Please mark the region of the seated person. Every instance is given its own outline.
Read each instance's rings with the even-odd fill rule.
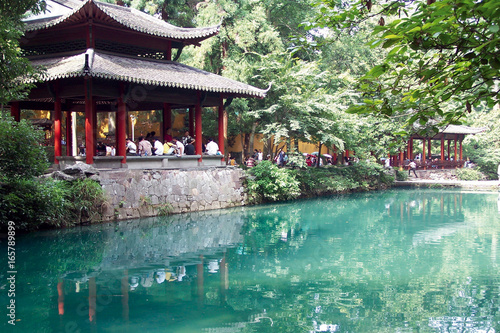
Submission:
[[[102,142],[98,142],[96,151],[96,155],[99,156],[106,156],[106,147]]]
[[[164,154],[164,146],[157,138],[153,138],[153,145],[154,155],[161,156]]]
[[[137,156],[137,147],[135,143],[129,139],[127,137],[126,142],[126,155],[129,156]]]
[[[190,138],[187,141],[187,145],[185,147],[185,154],[188,155],[195,155],[195,148],[193,144],[192,144],[194,140]]]
[[[164,154],[167,155],[172,155],[176,153],[176,145],[174,143],[167,141],[164,145]]]

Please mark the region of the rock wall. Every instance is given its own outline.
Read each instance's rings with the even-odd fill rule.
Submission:
[[[211,167],[202,169],[148,170],[132,170],[128,169],[110,170],[99,170],[100,182],[109,199],[103,210],[103,221],[118,220],[155,216],[167,213],[179,213],[241,206],[247,204],[247,199],[242,182],[244,176],[243,169],[228,167],[223,168]]]

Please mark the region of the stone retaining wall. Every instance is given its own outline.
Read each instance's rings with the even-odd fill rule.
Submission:
[[[230,167],[219,168],[215,167],[196,169],[156,170],[133,170],[129,169],[99,170],[99,174],[102,186],[110,201],[103,208],[103,221],[120,220],[160,215],[165,212],[174,213],[179,213],[232,207],[246,205],[247,199],[242,182],[244,174],[242,169]]]

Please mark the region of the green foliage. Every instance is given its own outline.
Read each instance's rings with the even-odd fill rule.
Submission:
[[[264,161],[257,166],[249,170],[251,175],[247,180],[247,187],[249,196],[251,202],[256,203],[264,201],[273,201],[288,200],[300,197],[307,197],[356,191],[362,191],[391,186],[394,181],[394,176],[380,165],[375,163],[357,163],[351,166],[341,166],[343,167],[332,166],[317,168],[290,169],[280,168],[268,161]]]
[[[0,114],[0,178],[28,178],[41,175],[49,166],[44,148],[39,144],[43,138],[43,132],[35,129],[33,126],[24,120],[16,122],[10,117],[5,117]]]
[[[460,180],[466,180],[475,181],[483,179],[484,177],[482,173],[479,170],[471,168],[460,168],[456,170],[457,174],[457,178]]]
[[[396,180],[401,181],[406,181],[408,178],[408,173],[405,171],[400,170],[396,170]]]
[[[483,128],[487,129],[483,132],[475,135],[470,135],[466,137],[463,143],[464,154],[473,162],[488,179],[497,179],[497,168],[500,162],[500,124],[498,120],[500,116],[500,107],[496,107],[492,109],[480,110],[470,116],[470,125],[474,127]]]
[[[99,183],[90,179],[81,179],[76,181],[62,182],[62,185],[67,188],[67,196],[66,198],[69,202],[65,219],[69,219],[72,218],[72,221],[77,221],[86,222],[99,220],[101,216],[101,208],[106,199],[103,189]]]
[[[69,182],[52,180],[51,178],[41,179],[14,179],[0,183],[0,228],[5,228],[8,221],[15,221],[17,229],[30,231],[44,227],[62,227],[71,226],[83,221],[97,220],[100,215],[101,207],[105,199],[103,190],[97,182],[87,179]]]
[[[28,60],[22,57],[19,45],[19,40],[23,34],[23,24],[20,20],[26,11],[30,10],[34,13],[40,12],[45,6],[45,1],[31,0],[14,0],[10,1],[0,1],[0,66],[0,106],[10,101],[22,99],[28,92],[32,85],[22,83],[18,77],[35,76],[36,72],[31,66]]]
[[[358,89],[363,93],[365,98],[363,102],[350,108],[352,112],[371,113],[391,117],[400,114],[406,116],[410,124],[415,122],[423,125],[434,119],[443,124],[454,123],[471,111],[472,107],[484,102],[491,108],[498,102],[495,81],[500,75],[499,44],[500,8],[496,0],[475,1],[471,0],[407,1],[377,0],[372,1],[358,0],[351,4],[347,4],[334,0],[321,0],[318,5],[322,8],[322,14],[318,16],[318,25],[332,27],[339,30],[355,29],[362,21],[378,19],[379,25],[373,29],[373,37],[369,45],[382,48],[388,51],[383,63],[374,66],[358,82]],[[446,108],[449,102],[458,107]]]
[[[263,161],[248,171],[250,175],[247,179],[247,188],[250,202],[255,203],[275,201],[288,200],[297,198],[300,194],[299,183],[291,170],[279,167],[269,161]]]
[[[65,189],[56,186],[54,181],[46,180],[14,179],[9,182],[3,182],[0,186],[0,226],[3,230],[7,225],[7,221],[15,221],[17,230],[32,230],[37,229],[44,224],[59,224],[58,216],[64,213],[64,209],[66,205],[64,198],[65,196]]]
[[[165,216],[170,215],[173,211],[173,207],[171,203],[167,202],[163,204],[156,205],[155,208],[158,212],[158,215],[161,216]]]

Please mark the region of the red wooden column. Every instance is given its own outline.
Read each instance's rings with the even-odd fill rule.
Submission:
[[[200,157],[198,161],[201,162],[202,160],[202,156],[201,158],[202,152],[202,115],[201,98],[201,94],[198,90],[197,95],[197,102],[195,108],[195,146],[196,154],[201,156]]]
[[[55,88],[55,92],[54,115],[54,163],[59,165],[59,160],[56,158],[62,155],[62,149],[61,140],[62,136],[61,129],[62,129],[61,124],[62,117],[61,100],[59,94],[58,83],[56,83]]]
[[[224,159],[224,108],[224,104],[223,97],[221,96],[219,97],[218,116],[218,143],[219,149],[222,155],[222,159]]]
[[[422,161],[421,161],[423,164],[424,170],[426,170],[426,140],[425,138],[421,139],[423,140],[423,144]]]
[[[448,138],[448,161],[451,161],[450,146],[450,141]]]
[[[404,154],[404,152],[402,151],[400,151],[399,158],[399,165],[397,166],[401,167],[403,166]]]
[[[192,107],[191,106],[188,110],[189,116],[189,133],[192,137],[194,135],[195,131],[195,109]],[[202,140],[201,138],[200,140]]]
[[[85,136],[86,158],[86,164],[93,164],[93,159],[95,152],[94,140],[95,124],[94,120],[95,118],[95,112],[92,94],[92,80],[89,78],[85,78]]]
[[[431,153],[432,147],[432,141],[429,137],[428,142],[428,152],[427,150],[429,158],[433,159],[432,158],[432,151]]]
[[[124,156],[120,163],[125,164],[126,162],[126,134],[127,118],[126,105],[124,99],[124,94],[125,88],[123,83],[121,81],[119,88],[119,92],[118,105],[116,117],[116,156]]]
[[[122,299],[121,297],[122,309],[122,318],[126,321],[130,320],[129,319],[129,291],[128,274],[128,270],[124,270],[124,274],[121,280],[121,291]]]
[[[60,278],[59,277],[57,286],[58,296],[58,312],[60,316],[64,315],[64,280]]]
[[[73,115],[71,111],[67,111],[66,114],[66,156],[73,156],[73,151],[72,149],[73,145],[72,126],[72,115]]]
[[[164,126],[163,135],[164,141],[167,141],[167,129],[171,128],[172,126],[172,112],[171,105],[168,103],[163,103],[163,122]]]
[[[228,265],[226,261],[226,257],[224,252],[224,256],[222,259],[220,263],[220,290],[221,298],[222,300],[226,300],[226,294],[229,287],[228,269]]]
[[[440,168],[444,169],[445,154],[444,153],[445,146],[444,139],[444,133],[443,136],[441,138],[441,157],[442,167]]]
[[[411,138],[409,139],[408,148],[408,157],[409,159],[413,159],[413,138]]]
[[[96,317],[96,303],[97,293],[96,278],[92,276],[89,280],[89,320],[91,323],[95,323]]]
[[[10,107],[11,115],[17,123],[18,122],[20,121],[20,114],[21,112],[19,102],[15,101],[17,102],[12,102]]]
[[[459,134],[455,135],[454,146],[454,161],[457,161],[457,147],[458,135]]]
[[[197,284],[198,304],[202,306],[204,299],[204,269],[203,265],[204,263],[204,259],[202,255],[200,255],[200,263],[197,264]]]
[[[463,137],[459,139],[459,160],[462,161],[463,159],[463,146],[462,148]]]

